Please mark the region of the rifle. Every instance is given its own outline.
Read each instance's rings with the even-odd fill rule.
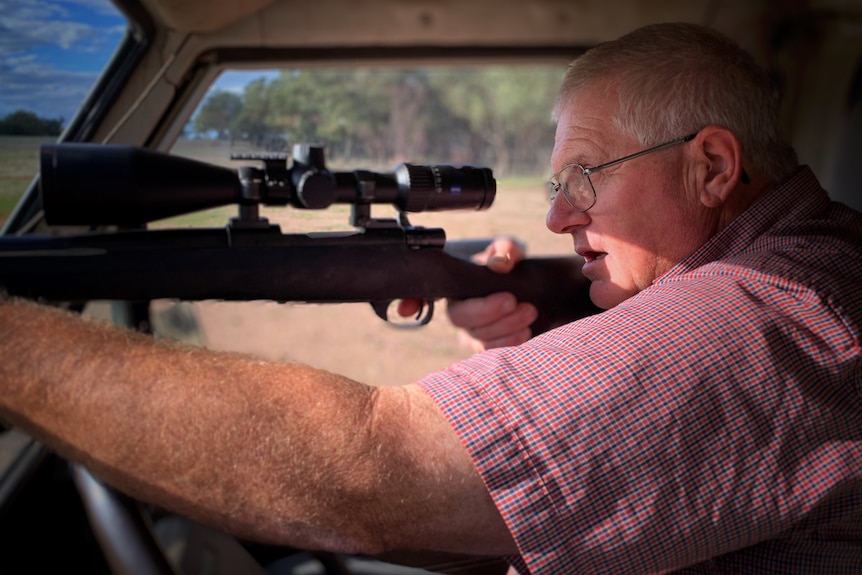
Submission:
[[[45,221],[51,225],[89,226],[90,231],[73,235],[40,235],[0,236],[0,284],[11,294],[52,301],[76,302],[100,299],[138,301],[166,298],[186,300],[265,300],[327,303],[368,301],[380,318],[388,321],[390,304],[399,299],[416,299],[425,303],[414,325],[424,325],[432,319],[434,300],[441,298],[465,299],[505,291],[537,306],[541,314],[532,327],[535,334],[598,311],[588,299],[589,286],[575,257],[525,259],[510,274],[497,274],[469,260],[456,243],[446,241],[445,230],[410,226],[406,212],[489,208],[496,195],[496,182],[488,168],[400,164],[390,173],[365,171],[333,172],[326,169],[322,146],[295,145],[290,163],[284,155],[241,155],[231,159],[260,161],[264,166],[246,165],[237,170],[130,146],[87,144],[54,144],[41,147],[39,184]],[[282,234],[280,227],[260,216],[260,205],[289,205],[298,209],[324,209],[335,203],[350,203],[352,231]],[[228,204],[238,204],[238,215],[223,228],[146,229],[147,222]],[[397,218],[371,218],[371,205],[388,202],[397,209]]]

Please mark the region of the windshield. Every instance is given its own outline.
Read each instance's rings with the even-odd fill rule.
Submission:
[[[41,143],[55,141],[81,105],[123,37],[127,21],[108,0],[71,0],[65,1],[13,0],[3,3],[0,12],[0,226],[6,220],[38,169],[38,150]]]
[[[234,150],[285,151],[290,144],[313,142],[324,144],[331,162],[348,164],[359,161],[378,166],[389,166],[402,160],[417,163],[476,163],[492,167],[498,175],[520,176],[545,174],[554,131],[549,114],[564,70],[554,67],[484,66],[480,68],[447,67],[405,68],[294,69],[264,72],[227,72],[217,81],[185,129],[186,140],[219,142]]]
[[[410,214],[412,224],[445,227],[448,238],[488,236],[517,230],[530,245],[530,253],[565,253],[570,248],[544,229],[544,214],[548,207],[545,188],[555,128],[550,116],[565,66],[485,65],[478,67],[451,66],[306,68],[259,71],[227,71],[218,78],[186,125],[173,150],[176,154],[236,168],[243,163],[230,161],[231,154],[290,154],[294,144],[310,143],[324,146],[327,167],[334,171],[371,170],[381,172],[391,171],[399,163],[492,167],[498,190],[494,205],[488,212],[463,214]],[[289,208],[266,211],[286,232],[348,226],[348,206],[335,207],[312,214]],[[226,221],[232,208],[181,218],[182,222],[198,225],[219,225]]]
[[[550,233],[543,222],[549,205],[545,186],[555,129],[550,114],[566,65],[503,66],[486,64],[479,68],[448,66],[396,68],[358,67],[225,72],[218,78],[186,125],[174,147],[175,154],[235,168],[254,161],[230,161],[230,154],[285,154],[289,159],[293,144],[313,143],[325,145],[326,165],[332,171],[368,170],[390,172],[397,163],[468,165],[492,168],[497,182],[496,198],[490,209],[411,213],[408,218],[413,225],[444,229],[447,241],[513,234],[526,245],[529,256],[571,255],[571,238]],[[461,345],[440,304],[438,315],[429,325],[409,333],[393,329],[374,315],[368,304],[312,305],[252,303],[200,302],[193,307],[210,348],[248,352],[268,358],[294,360],[331,369],[359,380],[386,384],[405,383],[472,353]],[[266,208],[260,212],[285,233],[323,232],[349,228],[350,206],[337,204],[326,209]],[[152,226],[224,226],[237,212],[235,205],[156,222]],[[374,217],[390,217],[394,209],[376,203],[371,210]]]

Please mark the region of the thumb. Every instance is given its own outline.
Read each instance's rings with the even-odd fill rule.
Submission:
[[[513,268],[524,256],[524,249],[518,242],[511,238],[504,237],[497,239],[489,245],[486,249],[477,259],[479,262],[484,261],[488,268],[497,273],[509,273]]]
[[[497,273],[508,273],[515,266],[515,261],[509,253],[504,253],[500,254],[494,254],[489,256],[486,263],[488,268]]]

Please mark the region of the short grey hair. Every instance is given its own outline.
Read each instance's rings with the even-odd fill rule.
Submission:
[[[695,132],[708,125],[719,125],[731,130],[740,140],[744,154],[753,170],[774,184],[789,175],[799,166],[796,154],[781,128],[777,93],[769,77],[750,54],[722,34],[702,26],[684,23],[665,23],[643,27],[617,39],[594,47],[572,63],[564,79],[554,114],[555,120],[577,92],[587,87],[617,90],[619,98],[619,112],[612,122],[625,133],[630,134],[645,146],[654,145]]]

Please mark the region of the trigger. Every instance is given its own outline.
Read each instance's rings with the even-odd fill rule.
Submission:
[[[418,327],[426,325],[430,322],[433,317],[434,307],[434,301],[422,301],[418,310],[414,318],[417,323],[412,327]]]

